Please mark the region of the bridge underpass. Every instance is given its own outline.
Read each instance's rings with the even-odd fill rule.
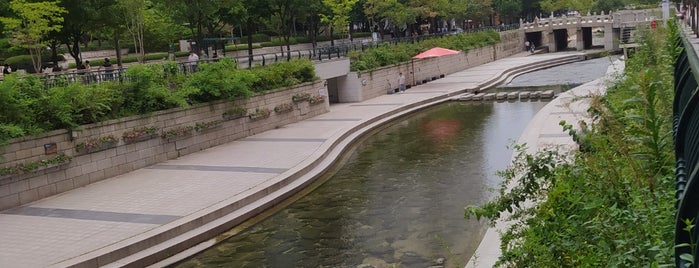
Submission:
[[[661,20],[663,17],[661,9],[622,11],[606,14],[598,14],[584,16],[536,18],[530,22],[520,21],[520,30],[524,32],[525,38],[522,42],[527,41],[533,42],[538,47],[547,47],[550,53],[569,49],[584,50],[603,45],[605,50],[616,51],[620,49],[620,44],[633,43],[633,38],[623,38],[624,34],[631,36],[638,25],[650,25],[652,21]],[[603,32],[604,44],[594,44],[595,32]]]

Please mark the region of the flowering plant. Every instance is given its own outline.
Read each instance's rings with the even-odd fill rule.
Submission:
[[[122,135],[122,139],[127,143],[133,142],[134,141],[142,137],[150,137],[148,138],[155,136],[159,130],[159,128],[155,126],[150,126],[152,127],[146,127],[136,128],[131,130],[125,131]]]
[[[75,148],[77,152],[93,152],[113,147],[118,141],[116,137],[112,135],[107,135],[109,136],[105,136],[89,139],[77,144]]]
[[[167,139],[168,138],[179,137],[184,136],[191,135],[194,128],[194,126],[180,126],[182,127],[177,127],[163,132],[162,137],[163,138]]]
[[[318,104],[324,102],[325,98],[323,95],[317,95],[310,97],[309,102],[311,104]]]
[[[14,175],[19,174],[28,173],[39,170],[39,169],[57,165],[61,165],[67,163],[71,161],[72,157],[68,156],[63,153],[59,153],[58,155],[52,158],[26,163],[22,163],[12,166],[0,168],[0,176]]]
[[[282,113],[291,111],[295,108],[294,107],[292,103],[283,103],[276,106],[275,105],[274,111],[277,113]]]
[[[221,120],[212,120],[214,121],[202,122],[198,122],[196,123],[194,128],[197,132],[201,131],[215,127],[220,126],[223,121]]]
[[[308,100],[311,96],[309,93],[297,93],[292,96],[292,101],[295,102],[299,102]]]
[[[231,109],[228,110],[223,113],[222,116],[224,119],[228,119],[228,120],[237,118],[245,116],[247,114],[247,110],[245,108],[236,106]]]
[[[255,112],[254,112],[248,116],[252,120],[256,120],[266,118],[270,116],[271,112],[271,110],[267,108],[256,108]]]

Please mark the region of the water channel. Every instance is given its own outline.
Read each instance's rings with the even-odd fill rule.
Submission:
[[[181,263],[176,267],[426,267],[437,265],[448,267],[463,267],[476,249],[487,227],[481,222],[463,219],[463,209],[465,205],[482,203],[492,197],[491,189],[501,180],[494,174],[509,164],[512,153],[506,146],[518,137],[531,119],[546,103],[542,101],[518,102],[454,102],[437,106],[401,119],[367,137],[355,147],[339,168],[313,191],[258,223]],[[569,80],[554,68],[538,72],[556,72],[552,84],[565,84],[580,77],[581,70],[573,68]],[[585,72],[606,69],[610,60],[598,59],[595,68],[585,68]],[[518,86],[529,86],[519,82],[536,73],[513,80],[511,84]],[[590,67],[589,61],[580,64]]]

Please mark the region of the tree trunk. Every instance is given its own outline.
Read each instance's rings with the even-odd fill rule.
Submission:
[[[252,34],[253,30],[253,23],[252,18],[248,18],[247,23],[248,46],[248,68],[252,68],[253,56],[253,48],[252,44],[253,42],[252,38],[253,38]]]
[[[334,28],[331,24],[330,26],[330,36],[331,46],[332,46],[336,45],[334,43]]]
[[[119,39],[119,33],[117,30],[115,33],[115,44],[117,61],[116,61],[118,66],[121,67],[122,67],[122,58],[120,46]]]

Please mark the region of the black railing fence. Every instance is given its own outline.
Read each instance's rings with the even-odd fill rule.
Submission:
[[[238,68],[249,68],[257,66],[265,66],[280,61],[286,61],[294,59],[309,59],[313,61],[318,61],[331,60],[345,57],[352,51],[362,51],[378,47],[384,44],[390,44],[394,45],[404,43],[414,43],[422,40],[441,37],[455,33],[446,32],[410,37],[404,37],[378,41],[367,41],[367,40],[345,43],[333,46],[321,46],[311,49],[294,50],[287,52],[269,53],[229,57],[236,61]],[[109,81],[126,81],[129,79],[126,74],[126,67],[116,67],[107,69],[66,71],[58,73],[43,74],[44,85],[48,88],[64,85],[71,83],[81,83],[88,84],[99,83]],[[186,74],[198,71],[199,64],[208,63],[219,59],[209,58],[207,59],[201,59],[197,62],[177,62],[178,72]],[[463,30],[464,33],[472,33],[492,30],[499,31],[519,30],[519,24],[510,24],[508,25],[490,26],[466,29]]]
[[[676,182],[676,201],[677,215],[675,229],[675,260],[677,267],[696,267],[687,256],[699,256],[699,251],[696,244],[699,239],[699,233],[696,228],[690,228],[690,226],[698,223],[699,219],[699,97],[697,93],[699,73],[699,59],[692,45],[682,32],[678,38],[677,45],[682,50],[675,63],[675,72],[674,76],[675,86],[675,92],[673,110],[673,126],[675,146],[676,162],[675,178]],[[693,222],[688,226],[687,221]]]

